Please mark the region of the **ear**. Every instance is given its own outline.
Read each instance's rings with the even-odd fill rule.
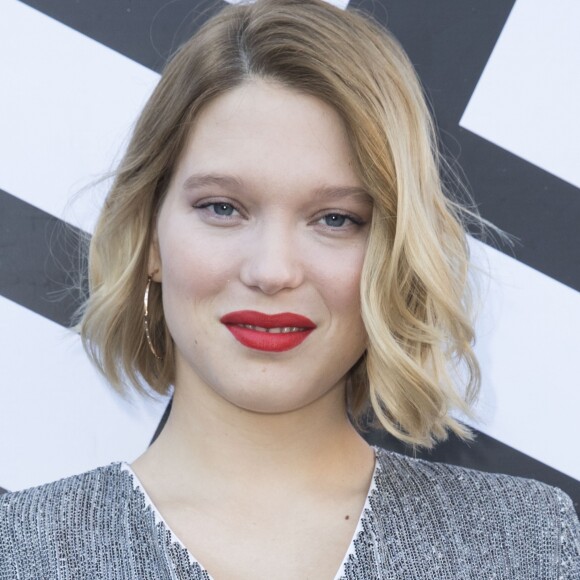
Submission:
[[[161,282],[162,276],[161,260],[158,241],[157,228],[155,228],[149,249],[148,262],[148,275],[156,282]]]

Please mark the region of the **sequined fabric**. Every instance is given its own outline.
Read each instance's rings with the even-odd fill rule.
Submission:
[[[378,449],[374,481],[356,532],[337,578],[347,580],[402,579],[456,579],[580,580],[580,526],[569,498],[561,491],[535,481],[473,471],[458,467],[416,460]],[[27,579],[157,579],[210,580],[209,575],[166,526],[129,470],[121,464],[111,465],[36,488],[0,496],[0,580]]]

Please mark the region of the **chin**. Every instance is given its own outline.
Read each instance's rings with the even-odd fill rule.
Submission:
[[[331,387],[325,390],[321,390],[315,393],[299,392],[296,387],[292,387],[278,388],[270,383],[262,388],[258,388],[254,385],[250,391],[225,394],[225,392],[220,395],[231,404],[242,410],[263,415],[271,414],[276,415],[295,412],[299,410],[307,407],[318,401],[326,399],[330,402],[330,398],[325,396],[335,389]]]
[[[280,397],[260,396],[253,397],[235,398],[230,398],[229,402],[233,405],[244,411],[264,415],[270,414],[275,415],[294,412],[309,405],[313,401],[295,400],[280,400]]]

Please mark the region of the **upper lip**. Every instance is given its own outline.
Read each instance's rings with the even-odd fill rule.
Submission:
[[[316,328],[316,324],[308,318],[298,314],[287,312],[271,315],[255,311],[247,310],[242,310],[228,313],[221,317],[220,321],[224,324],[243,325],[248,325],[270,329],[271,328],[283,328],[290,327],[310,329]]]

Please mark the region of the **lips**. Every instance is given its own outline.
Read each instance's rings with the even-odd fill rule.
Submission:
[[[290,350],[301,344],[316,327],[315,323],[304,316],[292,313],[283,313],[270,315],[254,311],[245,310],[233,312],[224,315],[220,320],[240,343],[249,348],[271,352],[280,352]]]

